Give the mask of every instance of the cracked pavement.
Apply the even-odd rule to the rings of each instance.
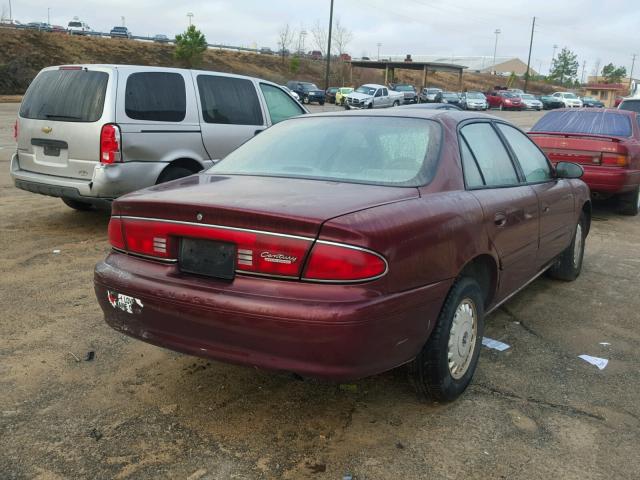
[[[106,214],[71,211],[58,200],[14,189],[8,173],[12,126],[18,105],[0,104],[0,229],[3,251],[0,261],[0,479],[218,479],[340,479],[348,472],[356,479],[637,479],[640,465],[637,447],[640,441],[640,325],[640,218],[620,217],[608,203],[597,203],[581,276],[575,283],[563,283],[541,277],[488,318],[485,335],[511,345],[504,353],[483,348],[474,382],[458,401],[443,406],[418,402],[402,368],[345,386],[309,381],[190,357],[144,344],[117,333],[105,325],[93,294],[92,266],[107,253]],[[539,113],[505,112],[500,114],[528,128]],[[610,359],[609,365],[602,371],[578,358],[581,353]],[[83,360],[89,350],[96,352],[93,361]]]

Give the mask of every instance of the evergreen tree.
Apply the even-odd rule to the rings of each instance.
[[[575,54],[565,47],[562,50],[553,61],[551,72],[549,76],[551,80],[559,81],[560,84],[573,84],[577,74],[579,66],[579,62],[577,60],[577,55]]]
[[[175,58],[182,61],[187,67],[192,68],[201,65],[203,58],[203,54],[207,47],[207,43],[205,37],[194,25],[190,25],[184,33],[176,35],[175,40],[176,48],[174,54]]]

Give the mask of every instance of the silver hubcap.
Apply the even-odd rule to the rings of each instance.
[[[582,232],[582,228],[580,223],[577,224],[576,230],[574,246],[573,259],[574,266],[576,269],[579,265],[582,248],[583,240]]]
[[[472,300],[465,298],[458,306],[454,315],[449,336],[448,349],[448,363],[451,376],[455,379],[460,379],[467,371],[474,353],[475,349],[477,333],[477,314],[475,306]]]

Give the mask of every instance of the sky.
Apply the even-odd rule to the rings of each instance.
[[[396,0],[334,0],[334,18],[353,33],[353,38],[346,50],[354,57],[367,56],[377,58],[379,42],[381,58],[392,55],[492,56],[496,37],[494,31],[499,28],[497,56],[516,56],[526,62],[528,52],[532,19],[536,17],[531,67],[544,73],[548,71],[555,46],[568,48],[577,54],[581,65],[586,62],[586,75],[591,75],[599,60],[600,67],[611,62],[630,70],[633,53],[640,53],[640,9],[635,1],[625,0],[596,1],[552,0],[492,2],[485,0]],[[315,49],[311,31],[318,20],[324,27],[328,25],[330,0],[208,0],[204,2],[165,0],[111,0],[107,2],[91,0],[58,0],[49,3],[51,24],[65,25],[76,15],[96,30],[108,31],[115,25],[121,25],[121,16],[134,35],[166,34],[171,37],[188,27],[187,13],[193,13],[193,22],[206,36],[208,42],[240,46],[277,48],[279,30],[287,23],[296,33],[306,29],[305,50]],[[23,22],[47,21],[47,0],[11,0],[13,17]],[[9,0],[0,0],[3,12],[7,13]],[[634,72],[640,74],[639,64]]]

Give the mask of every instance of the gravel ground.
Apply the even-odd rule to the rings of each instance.
[[[639,316],[640,218],[620,217],[609,204],[597,204],[581,277],[571,284],[540,278],[488,318],[486,335],[512,345],[505,353],[484,348],[473,384],[458,401],[445,405],[418,403],[401,369],[343,386],[297,380],[289,376],[187,357],[130,339],[106,327],[92,292],[92,268],[108,251],[105,213],[73,212],[59,200],[14,189],[8,171],[16,104],[0,104],[0,312],[0,478],[5,479],[271,479],[340,479],[347,472],[357,479],[638,479],[640,430],[640,331]],[[526,129],[539,117],[538,113],[508,112],[501,114]],[[602,371],[578,358],[583,353],[610,359],[609,365]]]

